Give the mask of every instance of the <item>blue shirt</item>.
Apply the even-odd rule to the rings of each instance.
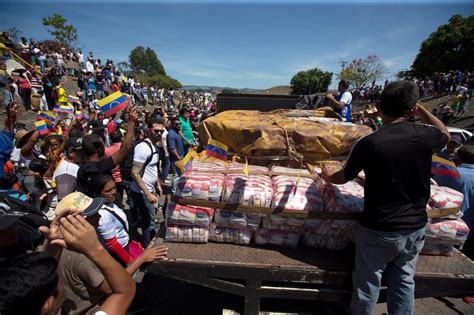
[[[183,142],[180,135],[173,129],[169,129],[168,132],[167,137],[167,141],[168,151],[175,149],[180,157],[183,158],[184,152]],[[176,157],[172,154],[170,152],[170,161],[176,161]]]
[[[461,176],[458,179],[446,176],[433,176],[439,185],[448,187],[456,190],[464,194],[464,200],[462,205],[461,210],[463,214],[462,218],[466,223],[469,227],[471,231],[468,238],[474,237],[474,164],[460,164],[457,168]]]

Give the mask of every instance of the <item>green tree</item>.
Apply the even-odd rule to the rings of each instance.
[[[315,68],[305,71],[301,71],[292,77],[290,83],[292,90],[292,94],[300,95],[304,95],[327,91],[332,79],[333,73],[320,70],[319,68]]]
[[[168,88],[172,87],[175,89],[181,88],[181,83],[177,80],[167,75],[159,74],[158,74],[151,76],[145,73],[140,73],[136,75],[137,80],[142,83],[149,86],[157,86],[161,88]]]
[[[474,68],[474,15],[465,18],[460,15],[454,15],[449,19],[449,23],[442,25],[425,40],[422,43],[419,51],[412,65],[412,70],[416,76],[430,75],[436,72],[445,72],[458,69],[463,70],[470,70]]]
[[[223,89],[221,93],[228,94],[234,94],[239,93],[237,89],[227,87]]]
[[[163,75],[167,75],[162,64],[158,58],[154,50],[150,48],[146,48],[139,46],[132,50],[129,56],[129,62],[131,69],[135,72],[144,72],[149,76],[153,76],[158,74]]]
[[[74,42],[78,40],[77,29],[71,25],[67,25],[67,19],[59,14],[53,14],[52,16],[48,17],[42,19],[44,26],[51,28],[46,30],[57,40],[63,44],[67,46],[72,46]]]
[[[409,70],[405,69],[400,71],[395,75],[397,79],[402,80],[411,80],[415,78],[414,74],[412,70]]]
[[[364,59],[360,58],[355,59],[344,67],[341,71],[337,76],[339,79],[343,79],[348,81],[355,87],[363,87],[367,85],[371,82],[375,80],[380,79],[384,77],[386,73],[386,68],[382,61],[375,55],[370,55]]]

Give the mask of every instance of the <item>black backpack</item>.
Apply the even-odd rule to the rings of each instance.
[[[18,242],[21,247],[27,250],[33,250],[40,244],[43,242],[44,238],[38,230],[39,226],[49,226],[49,222],[43,213],[38,209],[26,202],[12,197],[5,193],[0,193],[0,203],[4,204],[11,209],[19,212],[28,213],[23,216],[17,221],[18,229]]]
[[[130,150],[120,164],[120,171],[122,179],[122,180],[129,181],[133,181],[133,179],[131,173],[133,165],[134,149],[130,149]],[[155,145],[153,145],[155,148],[155,152],[153,152],[153,150],[152,145],[149,141],[141,141],[146,143],[150,149],[152,153],[146,160],[142,169],[140,172],[140,175],[143,176],[145,169],[147,166],[152,160],[154,155],[159,153],[158,152],[158,147]],[[134,148],[140,143],[142,142],[138,142],[134,144]]]

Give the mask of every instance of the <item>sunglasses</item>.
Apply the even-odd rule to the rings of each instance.
[[[153,133],[158,134],[160,134],[164,131],[160,129],[153,129],[153,131],[152,129]]]

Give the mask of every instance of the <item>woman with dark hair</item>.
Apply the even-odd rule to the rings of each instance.
[[[166,249],[164,246],[154,247],[153,241],[148,248],[144,250],[139,243],[130,239],[128,222],[127,217],[124,211],[114,203],[116,199],[116,183],[111,175],[102,173],[91,178],[88,183],[91,192],[91,197],[95,198],[100,197],[105,199],[107,203],[98,211],[101,217],[99,223],[98,231],[99,237],[111,254],[124,265],[129,265],[135,261],[138,269],[144,262],[150,262],[163,259],[166,255]]]

